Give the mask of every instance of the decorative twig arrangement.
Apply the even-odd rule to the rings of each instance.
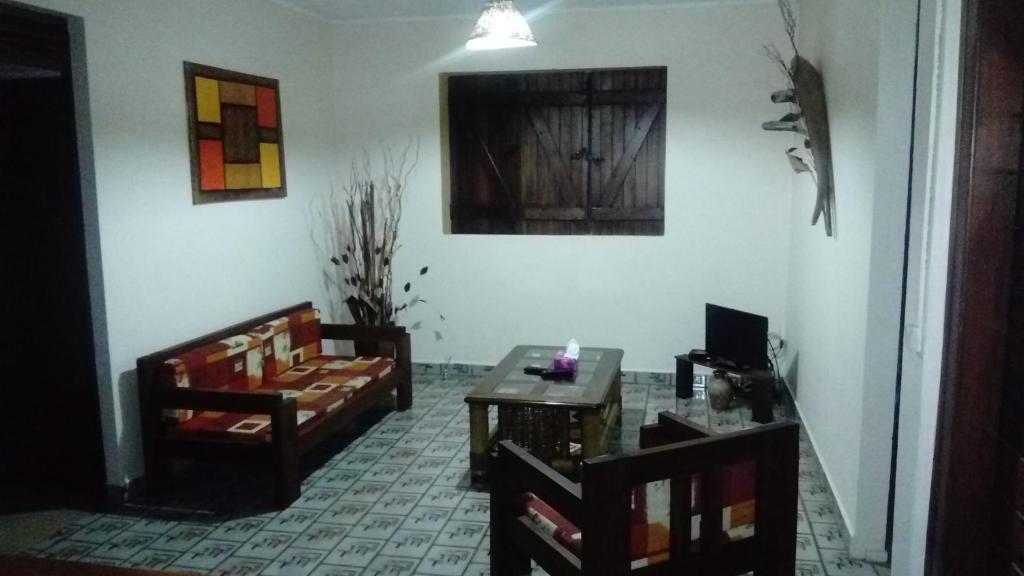
[[[787,79],[789,88],[772,93],[771,100],[776,103],[791,103],[795,109],[778,120],[764,123],[763,128],[770,131],[787,131],[796,132],[804,136],[804,149],[807,155],[806,160],[797,147],[791,147],[785,151],[792,168],[798,173],[809,173],[817,185],[817,197],[811,223],[815,226],[823,215],[826,236],[833,237],[835,214],[835,200],[830,141],[830,134],[824,86],[821,75],[812,64],[801,56],[796,44],[797,22],[791,0],[777,0],[787,36],[795,56],[788,65],[776,46],[770,45],[765,47],[766,56],[779,67]]]
[[[400,305],[393,302],[393,264],[395,254],[400,247],[399,234],[403,202],[409,178],[418,161],[418,144],[415,150],[410,143],[398,156],[385,146],[382,156],[383,164],[379,176],[375,178],[369,154],[365,152],[360,160],[353,161],[349,184],[342,189],[343,197],[332,191],[320,216],[325,222],[328,246],[325,251],[334,269],[328,270],[324,278],[329,291],[341,294],[345,305],[357,324],[377,326],[394,325],[398,313],[426,300],[414,295]],[[403,285],[404,294],[409,294],[412,287],[411,281]],[[425,266],[418,271],[420,276],[427,274],[429,268]]]

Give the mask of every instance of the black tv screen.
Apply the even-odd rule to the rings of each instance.
[[[713,358],[731,363],[738,368],[749,369],[768,369],[767,345],[768,319],[765,317],[708,303],[706,307],[706,352]]]

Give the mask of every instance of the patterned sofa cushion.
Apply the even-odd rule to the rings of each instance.
[[[308,307],[249,330],[249,335],[259,340],[262,344],[265,378],[269,379],[288,370],[293,367],[317,357],[322,353],[320,316],[318,309]]]
[[[237,335],[223,340],[191,349],[165,361],[160,368],[160,379],[163,385],[182,388],[209,389],[252,390],[263,385],[263,364],[259,339],[246,335]],[[178,421],[185,421],[193,416],[190,410],[170,410],[165,416]]]
[[[633,569],[669,560],[669,505],[670,485],[667,480],[634,488],[631,501],[630,549]],[[722,524],[724,541],[733,542],[754,536],[755,507],[754,492],[756,488],[753,463],[741,463],[723,469],[723,495]],[[583,535],[579,529],[549,505],[529,492],[521,498],[521,510],[536,528],[544,532],[577,557],[581,554]],[[691,538],[696,548],[700,535],[701,506],[699,501],[700,485],[699,477],[695,477],[691,484],[692,496]]]
[[[360,357],[356,358],[320,355],[275,376],[268,376],[267,381],[259,392],[278,393],[296,399],[298,415],[298,431],[300,435],[313,429],[325,415],[334,412],[346,404],[349,400],[362,393],[394,369],[394,360],[387,358]],[[271,429],[269,416],[212,412],[201,412],[194,417],[178,426],[176,432],[184,434],[196,434],[210,437],[249,438],[261,441],[269,441]]]

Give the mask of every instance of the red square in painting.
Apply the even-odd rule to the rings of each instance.
[[[256,87],[257,115],[258,125],[261,127],[274,128],[278,127],[277,111],[276,90],[270,88],[260,87]]]
[[[223,143],[218,140],[210,140],[200,139],[199,144],[200,168],[200,186],[202,190],[225,190],[225,173]]]

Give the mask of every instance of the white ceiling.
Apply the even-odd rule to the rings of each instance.
[[[474,16],[480,14],[486,0],[276,0],[277,2],[330,21],[375,20],[461,16]],[[703,0],[518,0],[517,4],[522,12],[528,16],[535,11],[553,9],[561,10],[591,8],[608,8],[643,5],[647,6],[691,3]]]

